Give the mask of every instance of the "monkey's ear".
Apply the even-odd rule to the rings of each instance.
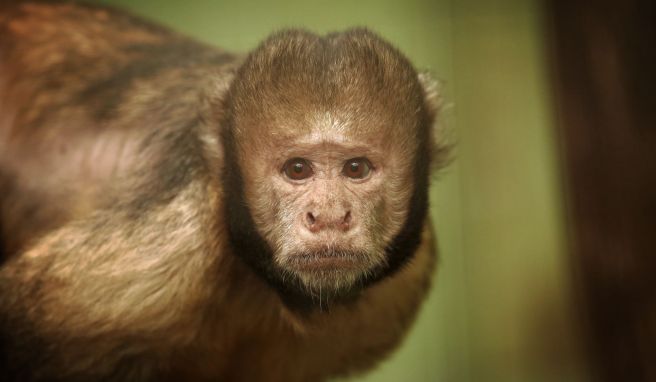
[[[438,115],[441,108],[442,108],[443,100],[441,95],[441,91],[440,83],[435,79],[427,72],[420,72],[418,75],[418,79],[424,91],[425,97],[425,102],[428,110],[432,118],[434,118]]]
[[[424,101],[431,125],[431,129],[430,133],[432,146],[431,147],[431,169],[433,173],[447,166],[451,160],[452,146],[445,127],[443,114],[444,106],[444,101],[441,92],[441,85],[439,81],[435,79],[427,72],[421,72],[417,75],[424,92]]]

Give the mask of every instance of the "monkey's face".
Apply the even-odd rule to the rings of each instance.
[[[416,142],[412,139],[401,139],[395,132],[413,130],[414,118],[398,119],[382,100],[372,97],[368,104],[333,103],[330,108],[308,101],[310,87],[296,97],[295,109],[289,110],[284,103],[271,103],[264,112],[255,105],[253,111],[236,118],[237,137],[238,161],[243,183],[243,197],[257,233],[270,249],[269,270],[276,273],[279,280],[294,280],[311,293],[326,296],[343,294],[361,286],[367,277],[384,272],[388,267],[388,248],[406,223],[415,187]]]
[[[385,144],[384,137],[364,136],[352,133],[348,126],[354,121],[343,121],[326,112],[309,121],[309,128],[291,129],[300,133],[270,139],[273,145],[250,154],[248,162],[242,162],[242,170],[245,198],[258,231],[272,249],[273,263],[282,276],[296,277],[310,290],[328,293],[350,288],[369,273],[376,272],[387,266],[386,247],[400,230],[405,221],[413,187],[411,158]]]
[[[424,141],[428,141],[427,116],[424,95],[415,71],[397,51],[365,30],[324,38],[300,32],[272,39],[251,55],[237,75],[230,92],[230,128],[231,136],[229,164],[239,172],[240,194],[233,199],[233,204],[244,204],[257,236],[265,244],[267,255],[251,254],[249,261],[277,283],[298,283],[313,295],[336,295],[355,288],[403,262],[389,257],[397,250],[400,235],[411,246],[416,244],[424,214],[428,155]],[[242,234],[237,246],[250,239]]]

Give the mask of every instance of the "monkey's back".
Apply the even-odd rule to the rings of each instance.
[[[154,165],[164,153],[165,138],[185,134],[179,127],[193,128],[198,122],[204,102],[198,102],[207,90],[208,77],[227,77],[237,61],[235,56],[198,43],[165,29],[110,8],[67,3],[30,1],[11,5],[0,5],[0,226],[6,253],[12,253],[24,248],[27,242],[112,200],[114,186],[120,179]]]

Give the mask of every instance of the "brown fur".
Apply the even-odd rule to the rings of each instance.
[[[425,200],[414,209],[408,207],[419,195],[411,188],[425,190],[430,159],[421,147],[436,112],[434,98],[401,53],[368,31],[356,30],[323,38],[295,30],[271,37],[257,52],[245,59],[195,42],[112,9],[53,2],[30,2],[0,7],[0,225],[6,259],[0,271],[0,339],[5,353],[0,360],[6,380],[188,380],[311,381],[368,370],[400,343],[427,290],[435,258],[429,223],[424,224]],[[372,255],[351,279],[338,272],[336,282],[353,291],[345,301],[319,295],[318,307],[298,310],[230,244],[234,228],[225,216],[233,206],[226,201],[235,179],[243,181],[243,199],[248,205],[259,237],[275,249],[273,255],[284,265],[294,251],[282,252],[278,248],[304,248],[287,216],[311,202],[330,212],[346,200],[356,223],[368,228],[351,240]],[[326,143],[326,164],[336,155],[370,154],[381,170],[369,182],[330,189],[319,187],[303,194],[271,178],[289,148],[314,152]],[[386,257],[384,247],[408,229],[416,233],[424,226],[419,248],[409,239],[410,254],[399,260]],[[397,267],[360,288],[355,279],[393,263]],[[337,61],[316,50],[328,41],[345,50]],[[241,178],[225,176],[226,157],[238,161]],[[347,149],[342,145],[330,146],[335,139],[361,143]],[[306,286],[327,285],[310,272]],[[408,225],[413,216],[418,220],[418,230]],[[329,232],[331,243],[344,239]],[[236,145],[225,145],[227,135]]]

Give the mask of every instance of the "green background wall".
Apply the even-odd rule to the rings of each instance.
[[[435,180],[432,191],[432,213],[438,234],[441,260],[431,295],[404,345],[377,370],[357,380],[372,381],[582,381],[587,379],[579,348],[571,306],[570,271],[565,251],[563,215],[554,134],[552,108],[545,55],[545,31],[541,4],[533,0],[339,1],[220,1],[108,0],[99,2],[125,7],[194,37],[234,51],[248,51],[272,31],[291,26],[325,32],[362,24],[374,29],[403,50],[420,69],[427,69],[444,82],[444,95],[448,105],[442,117],[457,145],[456,160]]]

